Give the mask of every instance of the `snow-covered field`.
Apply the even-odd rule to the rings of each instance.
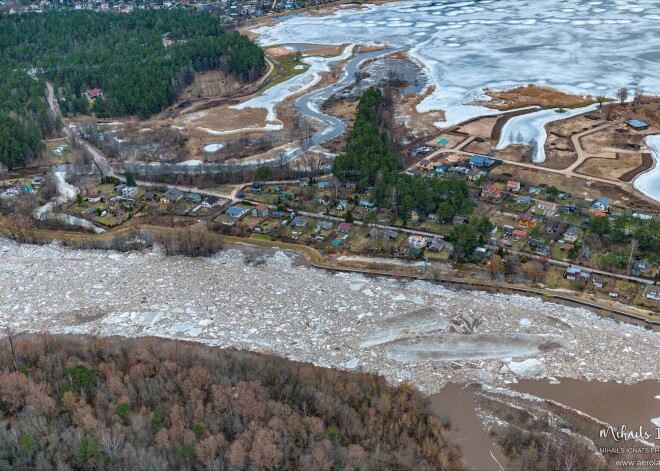
[[[636,178],[633,182],[634,187],[643,193],[659,202],[660,202],[660,135],[654,135],[645,137],[645,141],[652,153],[654,160],[654,167]]]
[[[0,239],[0,326],[9,325],[18,330],[129,336],[159,336],[194,340],[220,346],[266,352],[330,367],[355,368],[382,374],[393,382],[410,380],[426,392],[436,392],[449,381],[466,383],[478,377],[498,385],[514,381],[516,376],[539,375],[609,379],[628,381],[660,377],[660,349],[658,335],[638,327],[601,318],[585,310],[561,306],[526,297],[451,290],[431,283],[368,279],[358,275],[334,275],[315,269],[293,267],[290,255],[278,251],[246,264],[245,253],[231,249],[209,259],[166,257],[156,252],[122,254],[102,251],[72,251],[55,245],[43,246],[18,245]],[[450,347],[452,361],[431,361],[439,359]],[[475,345],[483,352],[475,358]],[[542,339],[541,349],[534,347]]]
[[[508,120],[503,127],[500,140],[497,145],[496,149],[501,150],[512,144],[520,144],[531,145],[534,151],[532,157],[533,162],[539,163],[546,161],[545,146],[547,135],[545,127],[548,123],[569,118],[573,116],[597,109],[599,104],[595,104],[586,107],[571,109],[567,109],[560,113],[555,109],[549,109],[516,116]]]
[[[380,6],[369,5],[359,10],[341,10],[331,16],[314,17],[302,15],[289,16],[276,24],[255,30],[264,45],[288,43],[337,44],[383,41],[393,46],[406,48],[425,65],[435,91],[418,105],[418,110],[446,109],[448,124],[456,123],[476,115],[495,112],[486,108],[465,105],[476,97],[482,97],[482,88],[501,89],[531,83],[550,86],[571,93],[612,95],[620,86],[639,87],[652,94],[660,94],[660,2],[656,0],[595,0],[591,1],[535,0],[467,0],[454,2],[419,1],[386,3]],[[270,106],[286,96],[289,82],[271,90],[262,100]],[[312,75],[311,71],[294,78],[299,82]],[[322,64],[314,64],[313,68],[320,69]]]

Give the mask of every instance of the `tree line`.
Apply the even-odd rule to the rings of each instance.
[[[430,412],[428,401],[410,385],[389,386],[381,376],[327,369],[270,356],[155,338],[126,339],[40,335],[23,337],[7,331],[0,352],[0,469],[248,470],[414,470],[464,469],[459,448],[449,442],[443,422]]]
[[[172,104],[186,86],[192,83],[196,71],[219,70],[244,82],[256,80],[265,64],[264,54],[261,48],[239,33],[226,33],[221,24],[211,13],[171,10],[137,11],[129,14],[110,14],[85,11],[67,11],[0,16],[0,73],[4,80],[0,87],[0,161],[9,166],[24,165],[43,149],[34,140],[47,137],[61,126],[55,117],[48,114],[44,79],[53,82],[60,98],[60,109],[67,114],[94,112],[99,117],[130,115],[146,118]],[[84,93],[90,88],[101,88],[104,94],[90,103]]]

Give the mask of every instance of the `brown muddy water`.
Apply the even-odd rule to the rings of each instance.
[[[441,418],[448,417],[451,422],[450,437],[452,441],[460,446],[470,469],[487,471],[501,469],[498,462],[506,469],[507,460],[498,449],[492,438],[483,430],[482,425],[475,412],[473,393],[468,389],[464,389],[464,386],[454,383],[449,383],[439,393],[430,395],[431,407]]]
[[[546,380],[523,380],[518,383],[508,386],[513,390],[556,401],[587,414],[599,420],[618,427],[626,425],[627,430],[639,430],[640,426],[651,433],[652,437],[649,441],[654,440],[660,447],[660,439],[656,430],[660,425],[655,425],[651,420],[656,419],[660,420],[660,382],[651,380],[643,381],[633,384],[621,384],[613,382],[588,381],[564,378],[559,380],[560,384],[551,384]]]
[[[659,428],[650,420],[660,418],[660,382],[647,380],[632,384],[620,384],[612,381],[606,382],[559,378],[560,384],[551,384],[546,380],[523,380],[516,384],[508,385],[511,390],[558,402],[619,428],[625,424],[628,431],[639,430],[640,426],[651,435],[650,442],[657,443],[660,447]],[[461,447],[468,465],[472,470],[500,470],[498,463],[507,470],[507,461],[495,444],[495,437],[490,437],[483,428],[475,412],[473,393],[461,385],[450,383],[438,393],[430,396],[432,409],[441,417],[448,417],[451,422],[450,438]],[[655,458],[648,454],[645,458]]]

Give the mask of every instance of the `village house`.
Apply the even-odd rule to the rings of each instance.
[[[216,196],[211,195],[204,199],[205,200],[201,203],[203,207],[209,209],[221,203],[222,199]]]
[[[371,202],[367,200],[361,200],[360,203],[360,205],[368,209],[374,208],[375,206],[375,202]]]
[[[339,211],[345,211],[347,208],[348,204],[348,200],[339,200],[338,205],[337,203],[336,210]]]
[[[521,182],[511,180],[507,182],[507,190],[511,192],[517,192],[519,191],[521,187]]]
[[[408,237],[407,242],[410,247],[410,253],[413,255],[418,255],[425,249],[427,245],[427,238],[419,235],[412,235]]]
[[[348,232],[353,226],[353,223],[343,222],[339,224],[337,228],[338,231],[344,233]]]
[[[533,195],[537,195],[541,193],[541,188],[535,187],[530,187],[528,191],[529,191],[529,193]]]
[[[354,193],[357,189],[357,184],[352,182],[349,182],[345,184],[345,187],[348,192],[348,193]]]
[[[248,207],[240,206],[232,206],[226,210],[226,214],[231,217],[237,219],[241,217],[248,212],[249,212],[249,208]]]
[[[545,245],[544,242],[541,241],[537,239],[531,239],[529,242],[529,246],[534,249],[539,249],[537,250],[543,249]]]
[[[601,197],[597,199],[592,203],[591,208],[596,211],[601,211],[605,212],[609,210],[610,204],[608,199],[604,197]]]
[[[642,261],[640,260],[636,260],[633,265],[632,274],[634,276],[646,275],[648,276],[652,274],[653,267],[651,263]]]
[[[306,219],[300,216],[296,216],[296,217],[292,219],[290,224],[291,226],[300,227],[304,227],[307,223]]]
[[[535,212],[543,215],[544,216],[551,216],[555,214],[557,206],[557,204],[548,201],[538,200],[535,208]]]
[[[377,237],[378,233],[378,229],[375,227],[374,227],[368,232],[367,237],[373,239]]]
[[[660,301],[660,286],[649,286],[647,289],[645,296],[648,299],[656,301]]]
[[[444,240],[437,238],[433,240],[433,241],[429,247],[429,251],[437,253],[441,252],[444,247],[445,247],[446,243]]]
[[[516,229],[517,230],[513,230],[512,235],[515,239],[523,239],[527,237],[527,233],[524,231]]]
[[[486,175],[486,173],[482,170],[476,167],[469,169],[467,173],[467,179],[468,181],[473,183],[477,181],[480,177]]]
[[[481,193],[483,197],[488,197],[499,198],[501,194],[500,190],[495,187],[494,185],[490,184],[486,185],[484,185],[482,189],[482,193]]]
[[[579,231],[577,227],[571,227],[564,233],[563,237],[565,241],[570,242],[576,242],[579,238]]]
[[[151,191],[148,191],[144,193],[143,198],[146,201],[152,201],[156,199],[156,197],[155,193]]]
[[[333,223],[330,221],[318,221],[317,224],[317,230],[328,230],[332,228],[333,227]]]
[[[572,203],[567,203],[562,206],[562,212],[565,214],[575,214],[577,211],[577,205],[576,205]]]
[[[649,128],[649,124],[645,122],[638,119],[629,119],[625,121],[625,125],[628,127],[633,129],[637,131],[641,131],[646,130]]]
[[[434,167],[433,162],[425,159],[420,162],[419,165],[420,170],[425,171],[432,170]]]
[[[603,288],[606,280],[604,276],[595,274],[592,277],[592,282],[596,288]]]
[[[186,195],[186,199],[194,203],[201,203],[202,199],[201,195],[200,195],[196,193],[189,193]]]
[[[309,183],[309,178],[305,177],[303,177],[299,179],[299,186],[302,187],[307,187]]]
[[[474,167],[490,167],[495,162],[492,159],[485,157],[474,155],[472,156],[471,156],[469,160],[469,164]]]
[[[438,216],[436,215],[437,214],[432,213],[428,214],[428,221],[433,222],[438,222]]]
[[[323,190],[327,188],[330,188],[334,185],[334,181],[330,180],[328,181],[323,181],[317,182],[317,187],[319,190]]]
[[[396,240],[397,239],[399,234],[398,233],[397,231],[390,229],[385,231],[385,233],[388,238],[392,240]]]
[[[573,280],[580,279],[586,280],[590,277],[589,273],[584,271],[578,267],[568,267],[564,273],[565,278],[569,280]]]
[[[535,227],[536,223],[536,218],[532,212],[530,211],[526,211],[525,213],[521,215],[517,222],[517,225],[525,227]]]
[[[529,196],[518,196],[516,199],[516,203],[520,205],[525,206],[529,205],[531,202],[531,197]]]
[[[87,195],[87,201],[93,203],[100,202],[101,198],[101,195],[99,194],[91,194]]]
[[[184,194],[181,190],[174,188],[168,190],[160,197],[160,201],[165,204],[172,203],[176,202],[182,198]]]
[[[549,234],[553,234],[558,232],[559,230],[559,225],[557,224],[551,224],[547,226],[546,231]]]
[[[88,98],[93,100],[104,95],[102,89],[98,88],[94,88],[89,90],[86,94]]]
[[[414,222],[420,221],[419,220],[419,215],[416,210],[411,210],[408,214],[409,219]]]
[[[317,200],[319,204],[324,206],[330,203],[331,199],[328,195],[322,195],[318,196]]]
[[[286,211],[280,210],[276,210],[272,212],[272,216],[278,219],[281,219],[285,217],[287,213]]]
[[[260,182],[253,182],[251,187],[253,193],[260,193],[263,188],[264,184]]]
[[[258,217],[268,217],[269,213],[269,210],[268,205],[262,203],[253,208],[252,213],[253,216]]]

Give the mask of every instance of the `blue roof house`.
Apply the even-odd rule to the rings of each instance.
[[[600,197],[593,202],[591,207],[595,210],[606,211],[610,208],[610,204],[608,199],[604,197]]]

